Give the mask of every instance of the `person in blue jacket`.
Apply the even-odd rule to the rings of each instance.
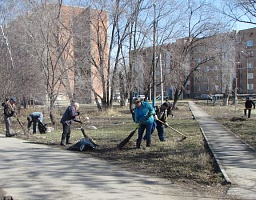
[[[36,134],[36,126],[39,121],[42,123],[43,121],[43,113],[41,112],[32,112],[27,118],[28,123],[27,127],[29,132],[29,129],[31,126],[33,122],[33,134]]]
[[[135,99],[134,120],[137,125],[138,129],[138,138],[136,144],[136,148],[140,148],[142,140],[142,138],[144,138],[146,141],[146,147],[150,147],[151,143],[151,136],[154,123],[154,119],[155,111],[152,105],[149,103],[140,99]],[[146,133],[144,137],[143,136],[143,134],[146,129]]]

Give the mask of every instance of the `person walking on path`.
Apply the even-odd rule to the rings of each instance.
[[[165,141],[164,128],[165,127],[168,125],[167,122],[167,118],[171,113],[170,108],[171,110],[170,104],[168,102],[164,102],[161,106],[157,106],[156,108],[156,112],[157,118],[160,120],[156,120],[156,125],[157,123],[156,127],[158,134],[159,140],[163,142]]]
[[[78,111],[79,109],[79,103],[75,102],[75,103],[67,108],[62,117],[60,122],[62,123],[63,127],[63,131],[61,139],[61,143],[60,144],[61,146],[65,146],[67,144],[71,144],[70,139],[71,129],[71,125],[72,121],[80,122],[81,124],[81,121],[75,120],[76,116],[79,116],[80,112]]]
[[[251,114],[252,105],[253,106],[255,110],[255,102],[254,104],[253,100],[251,100],[248,96],[246,99],[244,112],[244,116],[247,116],[247,109],[248,111],[248,118],[250,118]]]
[[[11,118],[15,113],[15,107],[16,99],[13,97],[10,98],[10,99],[3,104],[4,110],[4,119],[6,130],[6,137],[11,137],[15,134],[10,133],[13,131],[11,130],[12,122]]]
[[[143,101],[143,103],[141,99],[136,99],[135,101],[134,118],[135,124],[136,122],[139,129],[138,130],[138,138],[136,144],[136,148],[140,148],[143,136],[143,134],[146,128],[146,133],[144,137],[144,138],[146,141],[146,147],[150,147],[151,143],[151,139],[152,127],[153,127],[155,111],[151,104],[147,102]]]
[[[36,127],[38,122],[39,124],[39,120],[42,124],[43,122],[43,116],[42,112],[32,112],[27,118],[28,122],[27,129],[28,127],[28,132],[33,122],[33,134],[36,134]]]

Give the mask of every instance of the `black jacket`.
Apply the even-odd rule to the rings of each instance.
[[[245,104],[245,108],[250,109],[251,109],[253,105],[255,110],[255,103],[251,100],[247,99],[249,100],[246,100]]]

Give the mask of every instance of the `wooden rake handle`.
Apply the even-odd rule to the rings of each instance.
[[[158,119],[156,120],[170,128],[184,137],[186,137],[186,135],[175,129],[169,125]]]

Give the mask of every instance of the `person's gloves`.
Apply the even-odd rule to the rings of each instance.
[[[148,117],[152,116],[153,115],[152,112],[149,112],[147,116]]]
[[[137,127],[134,127],[138,129],[140,127],[140,123],[136,123],[135,126]]]
[[[154,115],[155,122],[156,121],[158,121],[158,119],[157,115]]]
[[[76,112],[77,114],[78,117],[80,114],[80,112],[79,111]]]

